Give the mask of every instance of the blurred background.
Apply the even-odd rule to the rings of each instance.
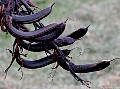
[[[120,0],[33,0],[33,3],[39,7],[41,9],[43,9],[55,2],[52,12],[49,16],[42,20],[42,23],[46,25],[55,22],[59,22],[64,21],[69,18],[67,22],[66,31],[61,35],[64,36],[78,29],[79,28],[88,26],[90,24],[89,30],[87,34],[80,40],[71,45],[60,49],[64,49],[66,48],[70,49],[74,48],[70,55],[72,57],[71,61],[77,64],[81,64],[92,63],[98,62],[102,60],[117,58],[120,58],[120,25]],[[30,70],[22,68],[24,75],[21,81],[20,79],[22,74],[21,71],[17,71],[19,67],[19,66],[15,61],[14,63],[10,69],[9,68],[8,74],[6,79],[4,79],[4,71],[8,66],[10,64],[11,58],[11,54],[5,49],[12,49],[12,44],[14,40],[14,38],[8,34],[4,34],[6,33],[0,32],[0,89],[88,89],[86,86],[82,85],[73,78],[70,74],[70,73],[64,70],[60,67],[58,67],[56,71],[51,69],[51,68],[54,64],[48,66],[40,69]],[[83,74],[78,74],[80,77],[91,82],[90,84],[91,88],[92,89],[120,89],[120,59],[113,61],[109,67],[105,69],[98,72]],[[44,57],[46,53],[35,53],[24,51],[29,54],[28,55],[27,59],[32,60]],[[32,27],[28,27],[31,28],[32,30]],[[80,54],[81,51],[81,56]]]

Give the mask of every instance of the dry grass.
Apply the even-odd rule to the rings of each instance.
[[[74,58],[70,60],[72,61],[79,64],[86,63],[90,63],[97,62],[104,59],[112,59],[118,57],[120,57],[120,42],[119,44],[120,38],[120,34],[119,36],[120,30],[120,0],[74,0],[76,1],[70,0],[41,0],[41,4],[39,0],[35,0],[37,5],[41,5],[38,7],[44,8],[51,4],[51,3],[56,2],[55,7],[54,5],[53,13],[42,21],[45,24],[50,24],[48,23],[59,21],[57,22],[63,21],[68,17],[72,19],[67,22],[67,27],[65,33],[62,35],[68,34],[74,31],[78,28],[87,26],[87,25],[91,24],[89,31],[86,36],[84,36],[81,40],[70,46],[63,48],[69,48],[69,49],[73,48],[78,47],[82,48],[82,54],[78,57],[80,50],[76,49],[72,51],[71,56]],[[20,67],[15,62],[10,70],[9,70],[7,78],[4,81],[3,77],[5,68],[8,66],[11,60],[11,55],[4,49],[8,48],[12,48],[12,46],[13,39],[10,35],[7,36],[3,33],[1,31],[0,36],[0,85],[0,89],[86,89],[88,88],[82,85],[81,85],[73,79],[71,75],[60,67],[58,68],[52,82],[52,78],[53,77],[49,78],[49,74],[52,70],[52,76],[54,75],[54,71],[50,68],[54,65],[51,65],[41,69],[31,70],[23,69],[24,75],[23,79],[21,80],[20,81],[21,76],[21,72],[16,70]],[[120,89],[120,61],[116,59],[116,61],[112,63],[109,67],[104,70],[97,72],[86,74],[79,74],[83,79],[91,81],[91,85],[92,89]],[[28,58],[32,59],[39,58],[43,57],[43,53],[39,53],[35,54],[36,53],[29,52],[29,54]]]

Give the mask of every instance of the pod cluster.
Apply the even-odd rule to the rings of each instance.
[[[0,21],[1,31],[6,32],[12,35],[15,39],[13,45],[13,50],[8,49],[9,51],[12,55],[12,60],[9,66],[5,71],[6,75],[8,70],[9,69],[14,61],[15,59],[20,66],[19,70],[22,67],[29,69],[32,69],[41,68],[53,63],[56,62],[57,64],[53,69],[57,68],[59,66],[63,68],[65,70],[69,71],[72,76],[78,81],[84,85],[87,85],[85,86],[89,87],[89,82],[84,80],[77,75],[75,74],[78,73],[87,73],[101,70],[109,66],[112,60],[107,60],[96,63],[91,64],[77,65],[73,63],[68,59],[68,55],[69,55],[71,50],[67,49],[61,50],[60,47],[71,45],[76,41],[78,40],[86,34],[90,25],[86,27],[77,29],[77,30],[63,37],[60,37],[60,35],[64,32],[66,25],[66,19],[64,22],[58,23],[50,23],[50,24],[46,26],[42,23],[41,24],[41,20],[48,16],[51,13],[55,3],[52,4],[44,9],[43,9],[38,12],[34,12],[34,10],[32,9],[38,8],[29,0],[1,0],[0,3]],[[22,55],[23,56],[28,56],[22,53],[23,49],[26,50],[34,52],[41,52],[43,51],[49,54],[49,56],[46,55],[46,57],[38,59],[36,59],[32,61],[26,60],[28,59],[23,59]],[[33,24],[34,29],[31,31],[27,28],[25,24]],[[49,51],[52,50],[53,50],[53,52]]]

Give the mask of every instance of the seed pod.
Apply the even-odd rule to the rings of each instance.
[[[55,62],[56,62],[57,59],[52,58],[54,57],[54,54],[43,58],[32,61],[29,61],[24,59],[20,57],[18,56],[20,55],[16,56],[16,62],[22,67],[29,69],[34,69],[44,67]],[[67,56],[68,56],[71,50],[62,50],[66,57]]]
[[[33,43],[35,44],[28,43],[22,40],[21,39],[19,43],[21,43],[19,45],[25,49],[33,52],[38,52],[46,50],[45,49],[45,48],[49,50],[51,49],[55,49],[54,48],[51,43],[51,42],[37,43]],[[73,44],[73,43],[75,40],[69,37],[66,37],[62,38],[64,37],[56,39],[55,38],[55,43],[60,47],[68,45]]]
[[[91,64],[77,65],[76,65],[73,63],[72,62],[69,64],[75,73],[87,73],[92,72],[99,71],[106,68],[110,65],[111,61],[114,61],[112,60],[103,60],[100,62]]]
[[[77,40],[84,36],[87,32],[90,25],[85,28],[81,28],[67,36],[68,37],[70,37]]]
[[[38,30],[26,32],[21,31],[13,27],[13,25],[12,25],[10,20],[11,20],[9,16],[6,16],[6,24],[9,30],[8,31],[11,35],[17,38],[20,38],[26,40],[31,40],[32,38],[32,42],[34,38],[34,40],[37,40],[37,39],[35,39],[35,38],[47,35],[55,31],[55,30],[59,30],[60,29],[64,30],[66,25],[65,24],[65,23],[56,24],[56,23],[51,24],[42,28]],[[39,41],[42,41],[43,39],[42,40],[38,39],[38,42]]]
[[[34,14],[21,16],[22,15],[16,15],[12,14],[12,18],[14,22],[15,21],[18,23],[26,24],[36,22],[43,19],[44,18],[50,14],[52,10],[52,8],[55,3],[54,2],[51,6],[44,9]]]
[[[33,42],[47,42],[52,41],[57,38],[64,32],[66,24],[65,23],[61,23],[57,28],[56,26],[56,30],[48,34],[34,39]]]

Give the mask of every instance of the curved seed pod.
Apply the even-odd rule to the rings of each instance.
[[[45,48],[49,50],[52,49],[54,49],[54,47],[53,47],[51,42],[40,43],[32,44],[26,42],[22,40],[21,39],[19,43],[21,43],[19,45],[25,49],[30,51],[37,52],[44,51],[45,49]],[[64,37],[62,38],[58,38],[54,40],[56,44],[60,47],[73,44],[75,41],[75,40],[70,37]]]
[[[51,6],[44,9],[34,14],[21,16],[20,15],[16,15],[12,14],[12,17],[13,21],[14,21],[25,24],[31,23],[41,20],[50,14],[52,10],[52,8],[55,3],[54,2]]]
[[[58,24],[51,24],[45,27],[38,30],[26,32],[24,32],[13,27],[12,24],[8,26],[9,30],[8,31],[11,35],[17,38],[19,38],[27,40],[27,39],[30,40],[28,39],[33,39],[40,36],[46,35],[45,33],[49,34],[47,33],[51,30],[53,30],[54,32],[55,28],[54,30],[52,29]]]
[[[29,61],[19,57],[20,56],[16,56],[16,62],[22,67],[29,69],[34,69],[44,67],[57,61],[55,60],[57,59],[52,58],[55,56],[53,55],[52,55],[39,59],[33,61]],[[71,50],[62,50],[62,52],[66,55],[64,56],[68,56]]]
[[[24,0],[20,0],[21,3],[27,10],[29,16],[32,12],[33,15],[34,13],[30,6],[28,2]],[[37,28],[41,28],[45,26],[39,21],[38,20],[39,24],[37,22],[33,22],[33,24],[35,27],[35,28],[39,27]]]
[[[65,23],[56,24],[56,23],[51,24],[42,28],[38,30],[26,32],[24,32],[13,27],[13,26],[10,21],[10,17],[8,16],[6,16],[6,24],[9,30],[8,31],[11,35],[17,38],[20,38],[26,40],[34,39],[38,37],[47,35],[56,30],[60,30],[58,28],[62,26],[63,27],[65,28]]]
[[[50,42],[40,43],[33,44],[25,42],[26,41],[20,40],[19,44],[20,42],[20,44],[18,45],[29,51],[36,52],[44,51],[46,47],[48,50],[53,48]]]
[[[66,61],[60,59],[63,58],[58,55],[57,57],[57,61],[58,65],[59,65],[64,69],[70,72],[73,77],[78,81],[82,83],[82,84],[87,86],[89,89],[90,87],[88,82],[90,81],[86,81],[82,79],[74,73],[86,73],[98,71],[104,69],[110,65],[110,62],[113,60],[106,60],[108,61],[104,60],[101,62],[92,64],[78,65],[73,64],[75,63],[68,62],[68,65]]]
[[[87,32],[90,25],[85,28],[81,28],[67,36],[68,37],[70,37],[77,40],[84,36]]]
[[[34,39],[33,42],[45,42],[43,41],[47,42],[51,41],[57,38],[64,32],[66,24],[62,23],[57,27],[56,26],[56,30],[48,34]]]
[[[106,68],[110,65],[111,61],[114,61],[112,60],[102,60],[101,62],[91,64],[77,65],[73,64],[75,63],[70,62],[70,64],[69,64],[75,73],[87,73],[92,72],[99,71]]]

